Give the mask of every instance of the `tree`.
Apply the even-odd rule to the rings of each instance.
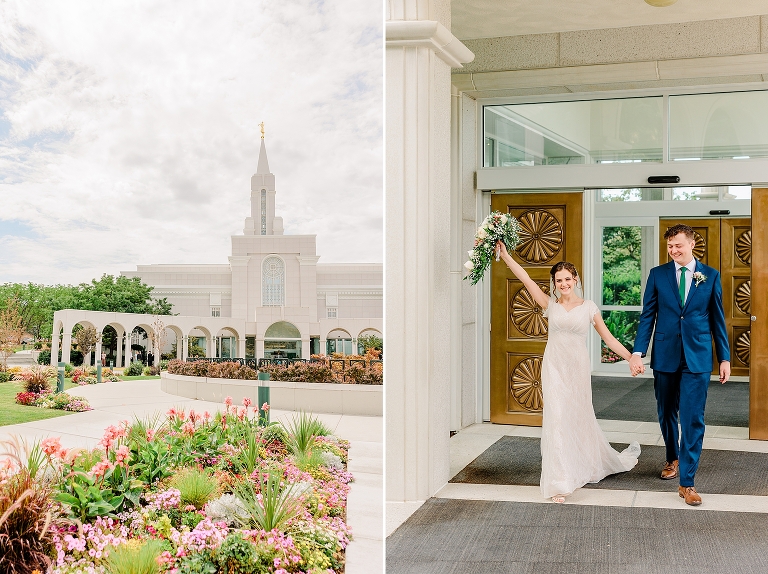
[[[154,360],[153,362],[154,366],[159,366],[160,358],[161,360],[162,349],[167,340],[166,325],[159,317],[155,317],[155,319],[151,325],[152,331],[149,335],[151,341],[152,341],[154,352]]]
[[[362,346],[365,351],[372,349],[376,350],[383,351],[383,339],[374,334],[369,334],[367,335],[362,335],[358,337],[358,344]]]
[[[3,370],[7,368],[7,359],[14,351],[15,346],[19,345],[25,333],[23,322],[23,318],[19,309],[19,304],[18,299],[14,298],[7,301],[5,307],[0,310],[0,358],[2,361]]]
[[[74,335],[79,351],[83,353],[84,357],[84,365],[90,365],[90,354],[102,337],[95,327],[91,326],[85,326]]]

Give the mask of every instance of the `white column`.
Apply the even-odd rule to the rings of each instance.
[[[246,341],[244,336],[237,339],[237,353],[236,358],[245,358],[246,350]]]
[[[306,338],[302,338],[301,343],[301,358],[306,359],[310,359],[310,338],[308,337]]]
[[[188,357],[188,342],[189,338],[188,335],[184,335],[181,342],[182,346],[182,360],[186,361]]]
[[[100,339],[96,344],[95,351],[95,360],[94,365],[98,364],[101,360],[102,348],[102,343]]]
[[[53,334],[52,332],[51,345],[51,355],[50,364],[53,366],[57,366],[58,359],[59,343],[60,334],[57,328]]]
[[[386,60],[386,147],[387,151],[386,182],[386,306],[387,358],[385,362],[387,427],[386,450],[387,463],[386,496],[390,502],[423,501],[439,490],[450,478],[449,442],[450,422],[450,182],[450,141],[451,97],[450,68],[472,60],[472,53],[448,31],[449,22],[440,23],[431,19],[451,12],[447,1],[392,0],[386,28],[387,41]]]
[[[319,341],[320,347],[320,354],[327,355],[327,340],[324,338],[320,338],[320,343]]]
[[[264,339],[256,337],[255,342],[255,354],[257,359],[264,358]]]
[[[70,363],[71,343],[71,329],[69,333],[65,328],[62,338],[62,362],[66,363]]]
[[[117,341],[116,350],[115,367],[119,367],[122,365],[123,351],[123,345],[121,345],[125,332],[121,330],[122,331],[117,331]]]
[[[132,354],[131,347],[131,343],[132,339],[131,332],[126,331],[125,335],[124,346],[124,360],[125,358],[124,366],[127,367],[129,366]]]

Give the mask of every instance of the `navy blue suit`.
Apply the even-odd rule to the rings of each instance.
[[[718,361],[731,361],[723,307],[720,273],[715,269],[696,261],[695,270],[706,276],[706,280],[692,284],[684,305],[680,302],[675,263],[671,262],[651,269],[646,286],[641,316],[633,350],[645,356],[653,332],[653,347],[650,365],[654,372],[654,383],[660,427],[666,445],[667,461],[679,460],[680,486],[693,486],[704,437],[704,412],[710,375],[713,368],[712,345],[713,340]],[[681,430],[678,438],[678,412]]]

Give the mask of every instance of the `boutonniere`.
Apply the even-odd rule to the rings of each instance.
[[[706,281],[707,277],[702,273],[698,271],[697,271],[692,274],[692,277],[695,283],[696,288],[699,284],[705,281]]]

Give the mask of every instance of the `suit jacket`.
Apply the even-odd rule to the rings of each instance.
[[[683,352],[689,371],[698,373],[709,372],[713,369],[712,352],[712,342],[714,338],[716,355],[719,361],[731,361],[722,300],[722,289],[719,271],[696,260],[695,271],[704,274],[707,278],[698,285],[693,281],[684,306],[680,304],[679,291],[674,261],[651,269],[647,282],[634,350],[645,356],[653,333],[653,349],[650,365],[652,369],[664,372],[674,372],[679,368]]]

